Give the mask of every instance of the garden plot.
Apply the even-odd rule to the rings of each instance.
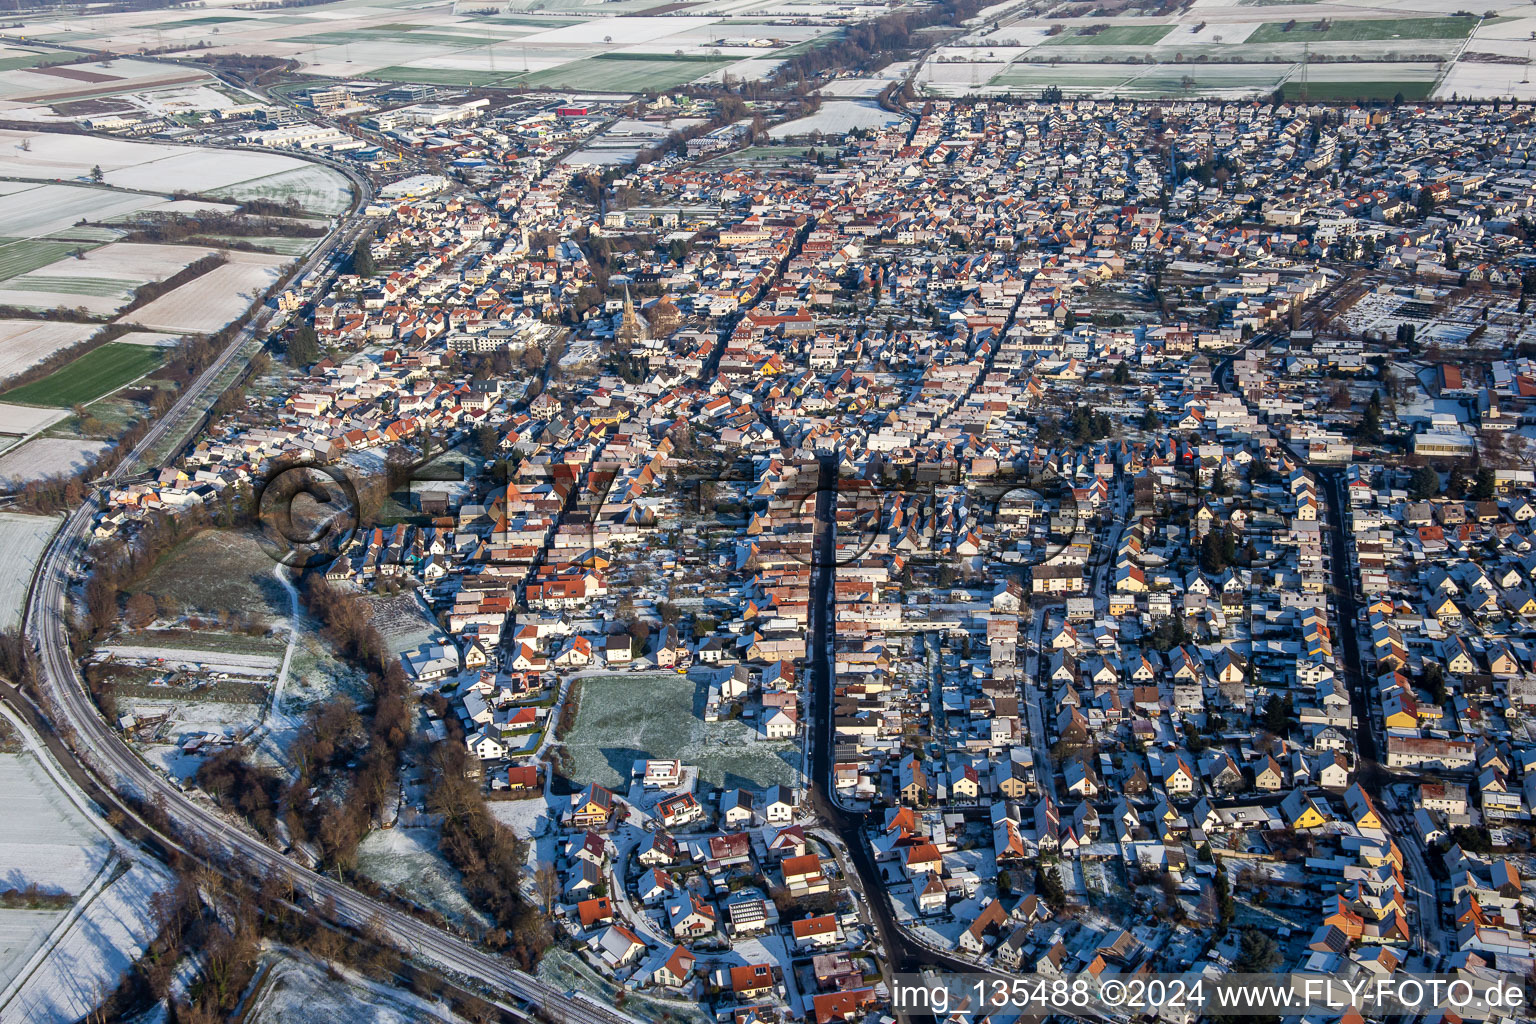
[[[383,887],[396,893],[405,899],[441,914],[457,925],[472,924],[489,928],[494,922],[470,904],[463,891],[461,875],[438,850],[439,834],[436,828],[398,828],[371,831],[357,847],[357,870]]]
[[[72,346],[89,338],[99,328],[89,324],[0,319],[0,380],[8,379],[41,362],[55,352]],[[13,428],[28,425],[0,412],[0,432],[13,433],[31,432]]]
[[[369,623],[377,629],[392,653],[397,655],[415,649],[424,643],[445,640],[444,635],[438,624],[425,609],[417,593],[413,591],[391,598],[374,597],[371,601],[373,612]]]
[[[110,314],[128,302],[137,286],[173,275],[213,250],[193,246],[116,243],[85,253],[79,258],[66,258],[0,284],[0,303],[23,307],[42,308],[82,306],[95,314]]]
[[[8,480],[14,485],[59,475],[73,475],[84,469],[95,456],[110,446],[104,442],[81,439],[37,437],[0,456],[0,484]]]
[[[827,100],[814,114],[769,128],[769,135],[774,138],[785,138],[818,132],[824,135],[841,136],[858,129],[880,129],[902,120],[900,115],[887,111],[871,100]]]
[[[231,250],[228,262],[156,299],[125,317],[124,321],[160,330],[193,333],[212,333],[239,317],[263,292],[280,278],[280,269],[290,261],[282,257]]]
[[[97,649],[123,664],[153,666],[158,670],[224,674],[249,679],[269,680],[275,677],[282,660],[280,656],[192,650],[167,647],[118,644],[107,644]]]
[[[579,709],[574,727],[564,742],[572,758],[572,779],[578,784],[596,783],[627,791],[632,763],[641,758],[676,758],[699,767],[700,779],[717,787],[765,787],[774,783],[797,785],[800,778],[801,750],[793,741],[759,742],[752,727],[739,720],[706,723],[702,716],[706,683],[673,673],[642,674],[606,673],[584,677],[580,683]]]
[[[6,568],[0,575],[0,630],[20,627],[32,574],[60,521],[58,517],[27,515],[16,513],[0,513],[0,551],[6,552]]]
[[[428,1022],[465,1023],[439,1004],[430,1002],[405,990],[390,988],[362,977],[341,966],[283,955],[272,964],[244,1019],[247,1024],[289,1024],[296,1021],[314,1024],[424,1024]]]

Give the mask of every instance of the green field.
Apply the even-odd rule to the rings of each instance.
[[[1376,100],[1391,101],[1399,91],[1406,100],[1423,100],[1429,97],[1435,86],[1434,80],[1411,81],[1309,81],[1306,94],[1309,100],[1326,101]],[[1288,81],[1283,88],[1285,100],[1295,100],[1300,98],[1300,83]]]
[[[163,359],[164,353],[160,348],[122,343],[109,343],[82,356],[44,378],[0,394],[3,401],[54,407],[67,407],[91,401],[125,385],[158,367]]]
[[[633,93],[671,89],[695,80],[733,63],[733,59],[698,56],[684,58],[635,54],[611,54],[582,59],[554,68],[517,76],[512,82],[532,88],[563,87],[577,88],[599,92]]]
[[[175,23],[166,27],[171,28],[211,25],[219,25],[228,23],[255,20],[251,18],[239,16],[206,16]]]
[[[25,53],[15,56],[0,58],[0,72],[16,70],[40,65],[59,56],[58,54],[36,53]]]
[[[1157,43],[1173,29],[1173,24],[1143,25],[1122,25],[1108,26],[1096,32],[1089,31],[1092,26],[1062,33],[1046,39],[1042,45],[1147,46]]]
[[[23,239],[0,242],[0,280],[4,280],[30,272],[72,255],[78,251],[94,248],[91,244],[50,240]]]
[[[1317,22],[1298,22],[1287,32],[1286,23],[1274,22],[1262,24],[1244,42],[1249,44],[1291,42],[1301,43],[1412,39],[1454,39],[1466,37],[1478,24],[1477,19],[1468,17],[1432,17],[1420,18],[1353,20],[1333,21],[1320,30]]]

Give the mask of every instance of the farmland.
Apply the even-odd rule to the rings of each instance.
[[[1173,29],[1172,24],[1142,26],[1126,25],[1115,25],[1096,30],[1094,26],[1088,26],[1059,34],[1046,40],[1044,45],[1075,45],[1101,47],[1106,46],[1150,46],[1157,43]]]
[[[643,674],[614,673],[589,676],[580,681],[579,713],[565,744],[572,758],[572,779],[579,784],[594,783],[627,788],[632,762],[647,757],[674,756],[699,767],[701,779],[718,787],[751,786],[762,787],[776,783],[794,784],[799,777],[800,747],[791,741],[757,742],[751,728],[739,720],[708,723],[701,716],[703,697],[700,683],[675,673]]]
[[[1244,41],[1249,44],[1284,42],[1349,42],[1400,39],[1410,40],[1429,39],[1457,39],[1467,37],[1477,24],[1477,20],[1469,17],[1444,17],[1440,18],[1402,18],[1329,21],[1325,23],[1293,23],[1272,22],[1261,25]]]
[[[236,199],[264,198],[282,201],[293,197],[314,214],[331,215],[347,208],[351,187],[337,171],[283,154],[227,150],[30,131],[0,130],[0,176],[88,180],[94,167],[101,167],[103,188],[80,185],[40,184],[0,197],[0,223],[9,237],[35,236],[63,230],[80,219],[103,220],[141,210],[168,208],[170,201],[165,194],[178,189]],[[145,190],[141,192],[126,192],[113,189]],[[31,148],[20,148],[24,139]]]
[[[93,350],[40,380],[0,394],[1,400],[48,406],[67,407],[92,401],[119,388],[151,371],[163,361],[163,352],[157,348],[113,342]]]
[[[0,280],[6,279],[31,272],[88,247],[76,242],[52,240],[18,239],[0,244]]]
[[[0,435],[26,435],[42,430],[66,417],[66,413],[61,410],[26,406],[12,405],[0,403]]]
[[[110,315],[126,304],[140,285],[170,277],[213,250],[196,246],[114,243],[53,262],[37,270],[0,282],[0,303],[26,308],[81,307],[95,315]]]
[[[107,447],[104,442],[64,437],[38,437],[0,455],[0,481],[11,480],[23,482],[79,472],[87,466],[91,458]]]
[[[56,517],[0,513],[0,549],[6,552],[7,571],[0,575],[0,631],[20,626],[32,572],[60,522]]]
[[[1306,98],[1317,101],[1389,101],[1400,95],[1407,101],[1428,99],[1436,84],[1432,80],[1410,81],[1330,81],[1313,79],[1308,82],[1306,89]],[[1301,97],[1300,83],[1291,82],[1282,87],[1286,100],[1294,100]]]
[[[125,317],[125,321],[160,330],[193,333],[211,333],[238,317],[265,289],[278,280],[280,267],[287,261],[281,258],[232,250],[229,254],[229,262],[154,300]]]
[[[6,831],[0,839],[0,863],[5,866],[4,888],[22,888],[34,882],[44,893],[82,895],[107,862],[111,848],[105,836],[61,792],[32,752],[0,753],[0,786],[6,794]],[[7,988],[65,914],[63,910],[39,911],[0,910],[0,990]]]
[[[10,378],[45,359],[54,352],[71,346],[87,339],[98,329],[94,325],[28,320],[7,320],[0,320],[0,381]],[[9,432],[4,423],[0,423],[0,432]]]
[[[644,54],[608,54],[579,60],[551,69],[518,76],[513,84],[537,88],[554,86],[579,88],[601,92],[625,93],[675,88],[730,65],[730,60],[705,57],[679,57]]]
[[[1403,13],[1349,3],[1318,3],[1289,10],[1263,0],[1214,0],[1153,18],[1125,12],[1115,15],[1003,15],[937,48],[917,73],[919,90],[931,96],[994,95],[1037,96],[1048,87],[1074,97],[1145,99],[1175,97],[1237,99],[1265,97],[1282,88],[1294,100],[1300,78],[1323,83],[1308,96],[1320,100],[1391,99],[1401,91],[1403,99],[1506,96],[1536,99],[1536,87],[1524,73],[1536,27],[1536,17],[1525,8],[1498,9],[1483,16],[1466,14],[1447,0],[1431,0]]]

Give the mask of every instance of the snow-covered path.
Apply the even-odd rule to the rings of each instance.
[[[300,641],[299,626],[300,607],[298,591],[285,565],[279,562],[274,564],[273,575],[289,595],[288,637],[282,660],[277,672],[265,715],[254,733],[256,749],[265,748],[269,756],[282,763],[288,763],[283,745],[274,740],[274,730],[295,731],[300,721],[283,709],[283,701],[294,653]]]

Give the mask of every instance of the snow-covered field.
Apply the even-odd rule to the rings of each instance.
[[[395,890],[404,898],[436,911],[458,924],[469,920],[488,927],[491,921],[471,905],[463,893],[459,874],[438,850],[438,834],[436,828],[415,828],[398,827],[388,830],[376,830],[368,834],[358,846],[357,867],[360,872],[387,889]]]
[[[256,298],[280,276],[279,268],[289,262],[286,258],[231,250],[228,263],[154,300],[125,317],[125,321],[160,330],[194,333],[212,333],[242,314]]]
[[[108,447],[106,442],[72,438],[37,437],[23,445],[0,456],[0,480],[18,481],[22,483],[61,474],[72,474],[85,467],[91,457]]]
[[[62,794],[32,753],[0,754],[0,792],[5,793],[5,828],[0,834],[0,888],[24,887],[35,883],[46,891],[80,895],[108,858],[111,843]]]
[[[280,154],[221,150],[39,131],[0,130],[0,175],[30,178],[88,178],[93,167],[101,167],[105,184],[161,192],[185,189],[199,192],[310,165]],[[24,139],[29,140],[30,149],[20,149]]]
[[[63,410],[0,403],[0,434],[24,436],[45,428],[66,417],[67,413]]]
[[[879,129],[902,119],[898,115],[885,110],[872,100],[857,99],[853,100],[828,100],[823,102],[821,108],[812,115],[772,127],[768,134],[774,138],[783,138],[819,132],[824,135],[840,136],[857,129],[872,128]]]
[[[6,570],[0,573],[0,630],[19,627],[31,577],[36,565],[60,521],[58,517],[29,515],[17,513],[0,513],[0,550],[5,552]]]
[[[7,183],[21,186],[0,196],[0,224],[4,225],[5,236],[20,238],[50,235],[65,231],[82,219],[93,221],[109,220],[145,210],[158,208],[166,202],[158,196],[77,185],[55,184]],[[23,174],[28,172],[8,164],[5,154],[16,147],[14,142],[0,141],[0,174]]]
[[[79,1020],[115,989],[123,973],[141,955],[153,937],[155,927],[150,904],[155,893],[168,889],[174,881],[169,871],[155,862],[145,861],[136,864],[83,905],[77,904],[74,918],[62,936],[56,936],[40,963],[28,964],[29,972],[19,990],[0,1010],[0,1019],[32,1022]]]
[[[169,277],[214,250],[193,246],[128,243],[115,243],[84,253],[82,258],[69,257],[5,282],[0,289],[0,303],[35,308],[83,306],[92,313],[110,314],[126,303],[139,285]]]
[[[98,328],[90,324],[0,319],[0,380],[5,380],[40,362],[54,352],[82,341],[91,336]],[[28,433],[28,429],[14,429],[10,417],[0,410],[0,433]]]
[[[149,347],[170,348],[174,347],[183,340],[183,335],[159,332],[133,331],[115,340],[120,343],[140,345]]]
[[[263,198],[281,202],[294,198],[307,211],[327,215],[345,212],[350,200],[350,185],[341,174],[321,165],[299,162],[299,166],[255,176],[212,190],[221,197],[239,200]],[[232,156],[245,157],[267,155],[242,152],[237,154],[214,150],[224,157]]]
[[[583,677],[576,725],[564,742],[573,759],[572,779],[579,784],[597,783],[627,791],[633,761],[644,758],[676,758],[699,767],[701,780],[718,787],[763,787],[776,783],[799,784],[800,745],[789,741],[758,742],[752,727],[740,720],[706,723],[700,715],[706,683],[672,673],[642,674],[611,673]]]
[[[462,1020],[443,1007],[404,990],[389,988],[361,977],[338,965],[321,965],[310,959],[281,954],[271,968],[245,1019],[246,1024],[289,1024],[301,1021],[307,1024],[422,1024],[428,1022],[462,1024]]]

